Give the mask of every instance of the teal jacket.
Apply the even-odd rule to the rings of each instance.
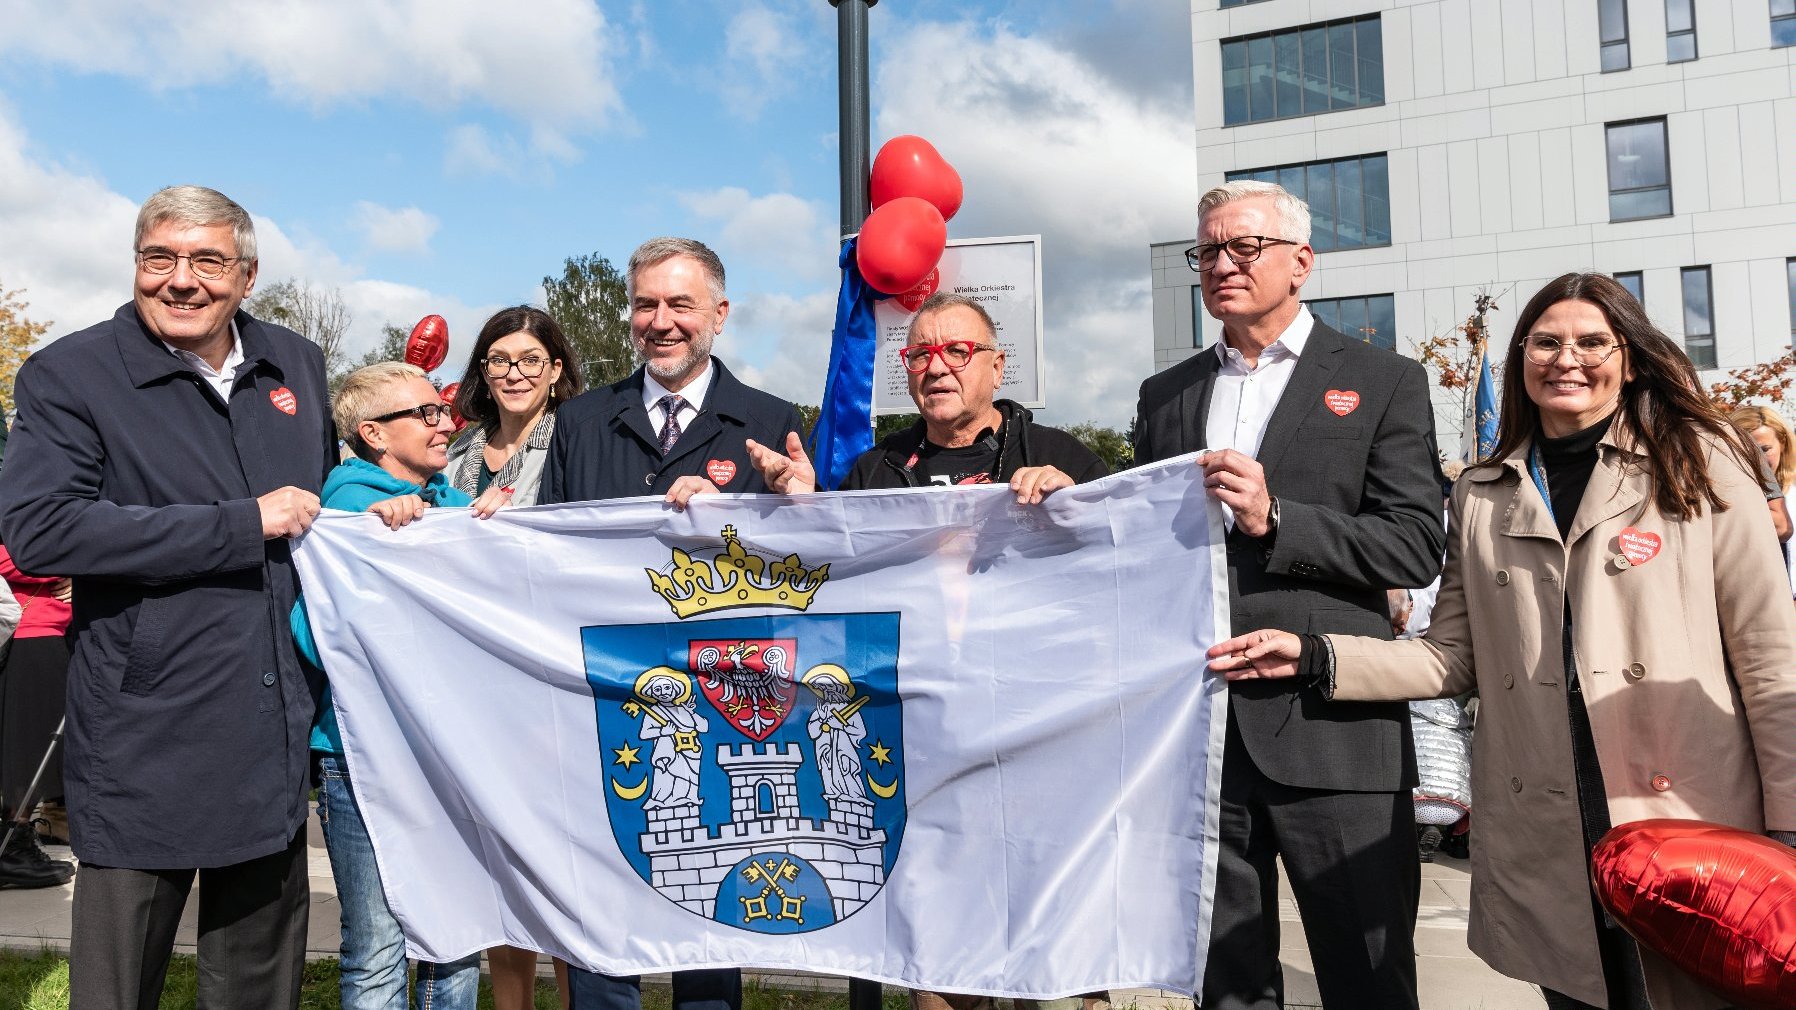
[[[405,494],[419,494],[434,505],[447,507],[468,506],[473,499],[452,487],[441,473],[435,475],[423,486],[403,480],[360,458],[352,458],[333,469],[325,479],[320,497],[323,508],[362,513],[376,502]],[[310,735],[311,751],[339,755],[344,751],[327,680]],[[290,625],[301,658],[312,666],[323,669],[302,594],[291,612]]]

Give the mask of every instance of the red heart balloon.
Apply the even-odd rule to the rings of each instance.
[[[440,391],[440,397],[443,403],[449,406],[449,411],[455,427],[458,431],[465,426],[465,422],[455,405],[460,386],[460,382],[453,382],[443,387]]]
[[[406,343],[404,360],[428,372],[432,371],[442,364],[446,357],[448,349],[448,329],[446,321],[442,316],[433,314],[426,316],[415,325]]]
[[[916,136],[904,135],[893,138],[883,145],[873,163],[870,174],[871,206],[876,210],[892,200],[902,197],[918,197],[934,205],[944,221],[952,219],[962,204],[963,188],[959,174],[928,141]]]
[[[1593,851],[1592,875],[1600,901],[1631,935],[1709,988],[1742,1007],[1763,1010],[1796,1006],[1796,850],[1752,832],[1694,820],[1654,819],[1621,824],[1610,831]]]
[[[898,294],[914,287],[925,279],[936,266],[945,248],[946,230],[944,218],[931,203],[917,197],[899,197],[874,210],[864,223],[857,241],[857,263],[866,282],[876,290],[886,294]]]
[[[929,297],[940,288],[940,273],[939,268],[933,268],[924,279],[909,289],[895,296],[895,300],[908,312],[915,313]]]

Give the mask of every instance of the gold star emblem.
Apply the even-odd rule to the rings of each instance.
[[[623,746],[614,750],[616,757],[614,763],[622,766],[625,770],[629,770],[633,764],[640,762],[638,748],[632,746],[627,742]]]
[[[877,740],[870,748],[870,758],[878,764],[883,765],[890,763],[890,750],[880,741]]]

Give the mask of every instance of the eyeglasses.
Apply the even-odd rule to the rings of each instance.
[[[1258,259],[1267,245],[1302,245],[1298,242],[1265,236],[1241,236],[1222,243],[1200,244],[1187,249],[1185,253],[1189,268],[1196,272],[1207,272],[1214,268],[1222,251],[1226,248],[1230,259],[1237,266],[1245,265]]]
[[[173,273],[180,259],[187,259],[191,270],[194,275],[207,280],[217,280],[225,275],[230,266],[240,261],[241,257],[224,257],[213,253],[179,254],[161,249],[137,250],[137,258],[140,265],[146,272],[156,275],[167,275]]]
[[[367,419],[376,422],[389,422],[404,417],[417,417],[430,427],[435,427],[441,419],[449,416],[449,406],[441,403],[434,403],[420,405]]]
[[[996,346],[968,340],[957,340],[934,344],[911,344],[898,350],[898,356],[907,371],[914,374],[924,372],[928,369],[932,358],[939,356],[950,371],[959,372],[969,364],[975,354],[980,351],[998,351]]]
[[[482,359],[482,364],[487,378],[498,379],[506,377],[514,366],[524,378],[536,378],[542,375],[551,362],[549,358],[533,355],[514,360],[495,355]]]
[[[1603,364],[1618,350],[1627,345],[1608,335],[1591,335],[1580,337],[1570,342],[1562,342],[1552,337],[1543,335],[1531,335],[1524,340],[1524,351],[1528,360],[1537,365],[1551,365],[1558,361],[1563,351],[1570,347],[1575,364],[1584,367],[1592,367]]]

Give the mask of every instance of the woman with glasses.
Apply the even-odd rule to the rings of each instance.
[[[510,505],[536,504],[547,449],[555,426],[555,407],[583,391],[578,359],[559,326],[546,312],[526,305],[500,310],[483,325],[460,383],[455,406],[469,426],[451,448],[448,472],[454,487],[469,495],[480,495],[490,487],[506,489]],[[497,1010],[516,1010],[502,999]]]
[[[427,506],[470,506],[471,498],[450,485],[443,475],[454,425],[447,406],[421,369],[401,362],[383,362],[354,371],[333,401],[333,420],[354,455],[327,474],[320,497],[323,508],[377,514],[394,529],[422,515]],[[386,903],[373,850],[343,755],[343,746],[328,684],[311,732],[311,747],[318,790],[318,811],[340,903],[340,1004],[348,1010],[405,1010],[407,1003],[407,962],[402,931]],[[418,963],[415,989],[417,1006],[450,1010],[474,1010],[478,989],[480,956],[478,952],[451,963]],[[302,597],[290,617],[301,656],[315,667],[322,667]],[[499,506],[499,496],[491,495],[475,508],[486,515]]]
[[[1605,274],[1567,274],[1548,283],[1523,309],[1507,354],[1498,446],[1490,458],[1469,469],[1454,489],[1448,552],[1440,596],[1424,638],[1393,642],[1259,630],[1211,648],[1209,668],[1233,679],[1303,676],[1334,702],[1451,697],[1476,687],[1481,701],[1471,757],[1480,828],[1473,837],[1471,948],[1498,971],[1541,985],[1551,1008],[1714,1008],[1725,1002],[1630,937],[1600,910],[1590,884],[1590,849],[1614,825],[1655,817],[1700,819],[1796,840],[1796,622],[1774,533],[1764,517],[1756,451],[1692,384],[1684,351],[1652,325],[1633,296]]]

